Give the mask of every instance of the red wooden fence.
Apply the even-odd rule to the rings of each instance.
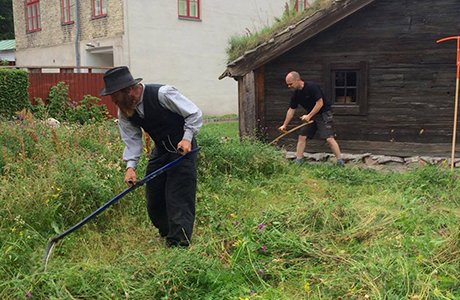
[[[58,68],[54,67],[24,67],[16,66],[15,68],[25,69],[29,71],[29,98],[32,103],[35,103],[34,98],[41,98],[44,102],[48,98],[50,89],[52,86],[56,86],[59,82],[63,82],[70,87],[68,97],[74,101],[79,101],[83,99],[84,95],[89,95],[96,96],[102,100],[98,103],[106,105],[110,115],[113,117],[117,117],[117,108],[112,102],[109,96],[99,96],[99,92],[104,86],[103,73],[93,73],[93,70],[97,69],[105,71],[110,68],[96,67],[62,67]],[[59,69],[59,73],[43,73],[43,69]],[[74,73],[76,70],[80,70],[87,73]]]

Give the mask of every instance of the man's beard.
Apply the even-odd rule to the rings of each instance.
[[[119,108],[122,115],[128,117],[132,117],[135,111],[135,106],[136,100],[134,96],[124,94],[122,100],[118,101],[118,108]]]

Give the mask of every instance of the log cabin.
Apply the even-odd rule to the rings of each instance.
[[[300,73],[302,80],[318,82],[327,97],[331,98],[336,137],[343,153],[366,153],[403,156],[425,155],[434,156],[450,156],[453,134],[456,64],[456,42],[435,43],[441,38],[460,35],[460,0],[336,0],[329,8],[319,10],[279,33],[268,41],[249,51],[229,64],[220,78],[231,77],[238,81],[239,125],[240,134],[250,134],[258,129],[266,130],[267,142],[279,135],[277,128],[283,124],[291,93],[285,82],[286,75],[293,70]],[[331,152],[323,140],[307,140],[307,152]],[[277,143],[294,149],[298,134],[292,133]],[[305,112],[300,106],[288,129],[300,124],[299,116]],[[457,146],[457,157],[460,152]]]

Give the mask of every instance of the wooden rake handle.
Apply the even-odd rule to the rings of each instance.
[[[295,127],[288,131],[282,134],[269,143],[268,145],[271,145],[275,143],[283,137],[290,133],[291,133],[301,128],[314,122],[314,121],[311,120]]]

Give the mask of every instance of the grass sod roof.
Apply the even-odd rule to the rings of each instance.
[[[282,19],[277,21],[274,25],[248,37],[241,37],[239,41],[234,37],[230,39],[230,46],[227,51],[229,58],[229,62],[226,69],[218,79],[222,79],[227,76],[232,77],[240,77],[261,66],[328,28],[350,15],[376,0],[318,0],[303,12],[297,13],[290,11],[288,5],[286,5],[286,10],[283,15]]]

